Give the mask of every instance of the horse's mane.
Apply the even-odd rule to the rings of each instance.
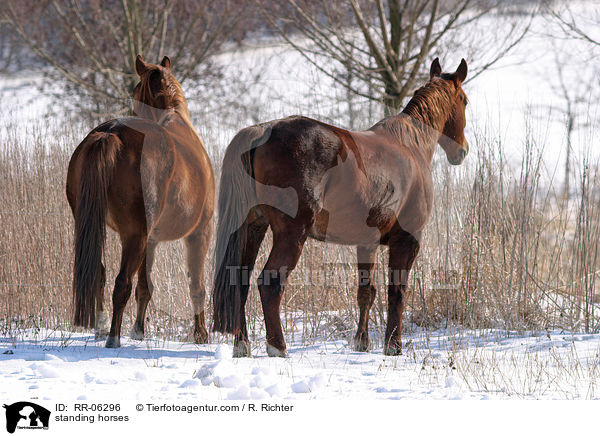
[[[402,112],[408,115],[433,127],[440,118],[446,115],[454,101],[454,88],[449,81],[443,77],[429,82],[425,85],[417,90]]]
[[[177,80],[170,73],[167,75],[168,81],[168,85],[164,89],[159,92],[157,96],[161,96],[165,98],[165,101],[169,102],[167,106],[175,108],[175,109],[183,105],[187,110],[187,102],[183,94],[181,86]]]
[[[398,123],[404,124],[408,121],[406,117],[402,117],[401,114],[407,114],[412,120],[418,121],[430,127],[438,127],[441,118],[445,116],[453,103],[454,97],[454,89],[449,80],[436,79],[429,82],[417,90],[414,95],[399,115],[389,116],[375,124],[372,128],[380,127],[395,132],[399,129]],[[446,79],[443,75],[441,79]]]
[[[441,78],[430,81],[418,89],[400,114],[387,117],[372,126],[370,130],[382,129],[401,139],[404,145],[412,145],[420,147],[429,142],[430,138],[442,131],[443,125],[454,102],[455,96],[455,89],[448,75],[443,74]]]
[[[190,120],[190,115],[186,99],[180,84],[174,76],[169,72],[164,76],[166,80],[166,85],[152,100],[156,100],[161,97],[163,97],[165,102],[165,106],[164,110],[172,109],[179,113],[188,121]],[[150,80],[149,80],[151,73],[142,78],[141,77],[140,90],[140,99],[142,102],[151,100]]]

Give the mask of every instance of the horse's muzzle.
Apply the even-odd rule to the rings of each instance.
[[[468,153],[465,149],[460,149],[457,155],[454,159],[450,159],[448,156],[448,161],[453,165],[460,165],[464,160]]]

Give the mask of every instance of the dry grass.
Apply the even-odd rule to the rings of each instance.
[[[474,328],[494,327],[509,330],[536,330],[548,328],[593,331],[600,329],[597,304],[598,243],[600,234],[600,204],[597,191],[598,169],[585,161],[579,175],[577,190],[566,202],[545,179],[542,154],[533,138],[524,139],[525,157],[515,172],[503,157],[499,143],[481,134],[471,143],[472,153],[464,167],[450,169],[440,151],[434,165],[436,201],[417,263],[411,276],[412,295],[409,304],[409,318],[414,324],[431,328],[452,325]],[[71,277],[73,221],[63,189],[69,156],[90,127],[73,121],[65,130],[47,123],[29,127],[26,135],[18,127],[6,125],[0,152],[0,334],[11,334],[23,328],[39,327],[69,329],[71,302]],[[357,320],[355,249],[309,241],[287,287],[282,310],[287,334],[293,339],[309,340],[326,337],[351,337]],[[160,244],[153,273],[156,289],[149,310],[148,334],[158,337],[189,340],[191,320],[183,246],[177,242]],[[385,319],[385,291],[386,249],[379,250],[376,278],[379,293],[370,317],[375,339],[381,338]],[[105,255],[108,283],[106,294],[110,299],[120,250],[116,236],[110,231]],[[254,286],[248,306],[250,335],[259,335],[263,325],[260,302]],[[227,139],[215,131],[202,130],[208,144],[226,144]],[[270,244],[269,235],[258,257],[258,269],[264,265]],[[124,331],[128,331],[134,316],[133,297],[125,316]],[[212,259],[208,259],[207,289],[212,282]],[[215,146],[210,151],[214,162],[220,162],[221,154]]]

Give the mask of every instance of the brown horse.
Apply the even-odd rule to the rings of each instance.
[[[433,201],[433,187],[430,167],[437,142],[442,146],[451,164],[460,164],[468,153],[468,145],[464,136],[466,96],[461,86],[467,75],[467,65],[463,58],[455,74],[443,74],[437,57],[431,65],[429,82],[417,91],[401,114],[384,119],[364,132],[351,132],[304,117],[294,117],[268,122],[241,130],[231,142],[224,158],[219,200],[219,218],[217,238],[217,272],[213,296],[214,312],[213,330],[235,334],[235,356],[246,356],[250,354],[245,315],[250,276],[260,245],[269,226],[273,234],[273,246],[258,283],[266,325],[267,351],[270,356],[286,356],[286,348],[280,320],[279,308],[286,277],[296,265],[307,237],[357,246],[359,277],[357,301],[361,309],[354,343],[355,350],[365,351],[369,348],[368,329],[369,311],[377,292],[371,282],[377,245],[387,245],[389,249],[388,309],[384,351],[388,355],[400,354],[401,347],[401,322],[406,300],[408,274],[418,253],[422,231],[430,215]]]
[[[211,237],[215,189],[212,167],[204,145],[191,123],[187,104],[180,85],[173,75],[169,58],[165,56],[160,65],[146,63],[138,54],[135,70],[141,79],[133,91],[135,117],[113,119],[95,128],[76,149],[69,163],[66,188],[67,197],[75,219],[75,247],[73,289],[74,299],[74,324],[86,327],[95,326],[97,337],[106,335],[108,319],[103,309],[105,270],[102,260],[106,224],[120,235],[122,247],[121,262],[113,293],[113,315],[106,347],[119,347],[123,311],[131,294],[134,275],[138,273],[136,292],[137,316],[131,337],[143,339],[145,313],[152,294],[153,287],[150,275],[157,242],[185,238],[190,284],[190,292],[194,315],[194,341],[203,344],[208,340],[204,317],[205,290],[204,285],[204,262]]]

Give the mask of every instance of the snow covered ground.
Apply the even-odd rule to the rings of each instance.
[[[25,330],[16,338],[4,337],[0,339],[0,398],[29,398],[33,396],[52,401],[110,401],[118,391],[119,399],[141,401],[256,400],[345,399],[356,400],[395,399],[600,399],[600,334],[574,334],[551,332],[540,335],[519,335],[498,331],[420,331],[404,336],[404,354],[397,357],[384,356],[380,348],[368,353],[353,352],[345,340],[317,342],[311,345],[289,344],[289,358],[268,358],[261,340],[252,358],[231,359],[231,346],[226,343],[203,345],[148,339],[140,342],[123,337],[121,349],[105,349],[103,341],[96,341],[88,334],[43,330]]]

